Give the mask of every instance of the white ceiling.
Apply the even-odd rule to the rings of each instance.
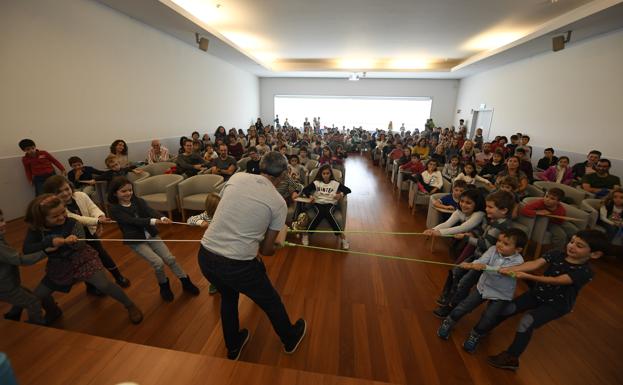
[[[546,51],[551,48],[551,37],[573,27],[572,42],[611,30],[623,27],[623,0],[372,0],[159,0],[97,0],[194,45],[194,31],[210,38],[209,52],[261,76],[345,77],[350,71],[368,71],[367,77],[418,78],[460,78],[485,69]]]

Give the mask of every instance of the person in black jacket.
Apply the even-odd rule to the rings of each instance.
[[[199,290],[191,281],[189,277],[178,263],[165,244],[158,235],[157,224],[170,224],[170,220],[148,206],[144,199],[134,196],[131,182],[126,177],[117,177],[111,181],[109,190],[108,201],[112,205],[110,209],[111,217],[118,223],[126,243],[132,249],[151,264],[155,271],[160,288],[161,297],[166,301],[172,301],[174,296],[170,288],[169,281],[164,270],[165,263],[180,280],[185,291],[193,295],[199,295]]]

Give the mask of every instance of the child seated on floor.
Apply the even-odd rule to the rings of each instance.
[[[499,354],[488,358],[489,365],[499,368],[514,370],[519,368],[519,358],[528,346],[534,330],[539,328],[554,320],[562,317],[571,312],[581,289],[592,280],[592,271],[589,265],[590,259],[597,259],[608,252],[608,242],[604,234],[595,230],[583,230],[575,234],[566,246],[565,250],[555,250],[548,253],[536,260],[526,262],[522,265],[500,269],[500,273],[505,274],[513,273],[516,279],[520,279],[532,282],[530,289],[506,305],[497,320],[496,325],[517,314],[524,313],[519,322],[514,339],[510,346]],[[542,275],[530,274],[541,269],[547,267]]]
[[[496,243],[500,232],[507,230],[511,226],[510,216],[515,205],[514,197],[508,192],[500,191],[487,195],[486,200],[486,219],[482,223],[481,229],[469,233],[455,234],[456,239],[468,238],[468,243],[456,262],[471,262],[479,257],[492,246]],[[469,271],[456,267],[450,270],[442,292],[437,302],[440,306],[434,310],[434,314],[439,317],[444,318],[449,314],[451,310],[467,296],[470,290],[477,281],[480,275],[480,271]]]
[[[463,344],[463,349],[472,354],[476,349],[480,338],[486,334],[496,325],[497,319],[506,305],[513,299],[517,281],[511,276],[499,274],[500,269],[519,265],[524,262],[521,253],[527,242],[527,236],[522,230],[511,228],[500,232],[496,245],[489,248],[482,256],[470,263],[464,262],[459,266],[464,269],[484,272],[480,275],[475,289],[453,309],[443,321],[437,332],[439,337],[446,340],[449,338],[452,329],[461,318],[475,309],[484,302],[488,302],[487,307],[482,314],[478,322],[470,332]]]

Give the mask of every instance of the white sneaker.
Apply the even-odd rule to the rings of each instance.
[[[341,243],[343,251],[344,250],[349,250],[349,246],[350,247],[348,240],[347,242],[347,239],[342,239]]]
[[[304,246],[308,246],[309,244],[309,236],[306,234],[302,234],[302,238],[301,241]]]

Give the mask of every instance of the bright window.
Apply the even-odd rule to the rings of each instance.
[[[367,130],[372,131],[378,128],[386,130],[390,121],[393,122],[394,131],[398,131],[403,122],[407,131],[412,131],[416,128],[423,130],[426,120],[430,118],[432,99],[428,97],[369,97],[339,96],[312,96],[276,95],[274,99],[275,114],[279,116],[282,125],[287,117],[291,126],[302,127],[305,117],[312,123],[314,117],[320,117],[321,126],[331,126],[351,128],[360,126]]]

